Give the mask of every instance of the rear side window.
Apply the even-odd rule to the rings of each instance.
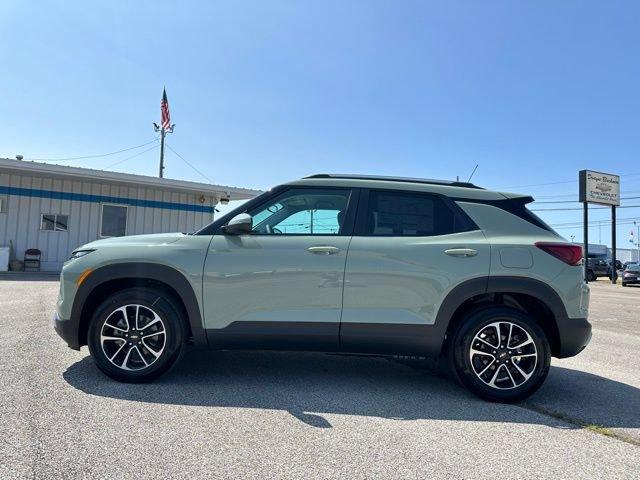
[[[538,227],[551,232],[556,233],[552,228],[533,212],[526,207],[527,203],[533,202],[533,199],[529,197],[524,197],[522,198],[516,198],[498,202],[498,206],[504,210],[519,217],[520,218]]]
[[[469,230],[469,224],[443,199],[436,195],[409,192],[371,191],[369,195],[367,208],[365,213],[364,234],[374,236],[429,236],[442,235]]]

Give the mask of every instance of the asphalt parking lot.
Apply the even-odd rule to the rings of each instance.
[[[588,349],[573,359],[555,360],[547,382],[537,394],[521,405],[490,404],[477,399],[446,378],[383,359],[311,354],[220,352],[189,352],[180,365],[155,383],[143,385],[117,384],[98,372],[84,347],[81,352],[71,351],[53,331],[50,320],[58,286],[56,278],[1,277],[0,286],[0,478],[410,478],[639,478],[640,470],[640,289],[608,285],[603,279],[592,284],[591,318],[595,334]]]

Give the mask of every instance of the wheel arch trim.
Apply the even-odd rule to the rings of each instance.
[[[175,268],[165,265],[147,262],[129,262],[108,265],[98,268],[92,272],[80,286],[75,295],[71,312],[71,322],[78,326],[78,345],[87,343],[81,339],[82,312],[86,302],[90,295],[94,290],[107,282],[120,279],[135,279],[156,281],[168,285],[177,293],[185,308],[194,343],[197,346],[207,347],[207,341],[198,300],[193,288],[185,276]]]
[[[463,304],[474,296],[491,293],[505,293],[524,294],[535,298],[547,307],[552,314],[557,328],[562,334],[562,325],[568,321],[566,309],[558,293],[550,286],[538,280],[526,277],[510,276],[487,276],[468,280],[454,287],[444,299],[439,309],[434,326],[436,338],[442,341],[441,350],[446,341],[446,335],[455,313]],[[561,335],[560,344],[564,343]]]

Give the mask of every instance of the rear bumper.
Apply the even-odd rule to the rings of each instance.
[[[557,358],[565,358],[577,355],[587,346],[591,339],[592,335],[592,327],[586,318],[568,318],[558,324],[559,335],[560,339],[560,350]]]
[[[70,320],[61,319],[57,311],[53,316],[53,323],[54,329],[58,334],[68,345],[71,349],[80,350],[79,340],[78,342],[79,335],[77,322]]]

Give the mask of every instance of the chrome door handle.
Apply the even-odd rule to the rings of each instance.
[[[307,249],[308,252],[314,254],[325,255],[329,255],[338,253],[341,250],[337,247],[333,246],[312,246]]]
[[[477,250],[469,248],[454,248],[452,249],[447,249],[444,253],[451,256],[465,257],[469,257],[477,255]]]

